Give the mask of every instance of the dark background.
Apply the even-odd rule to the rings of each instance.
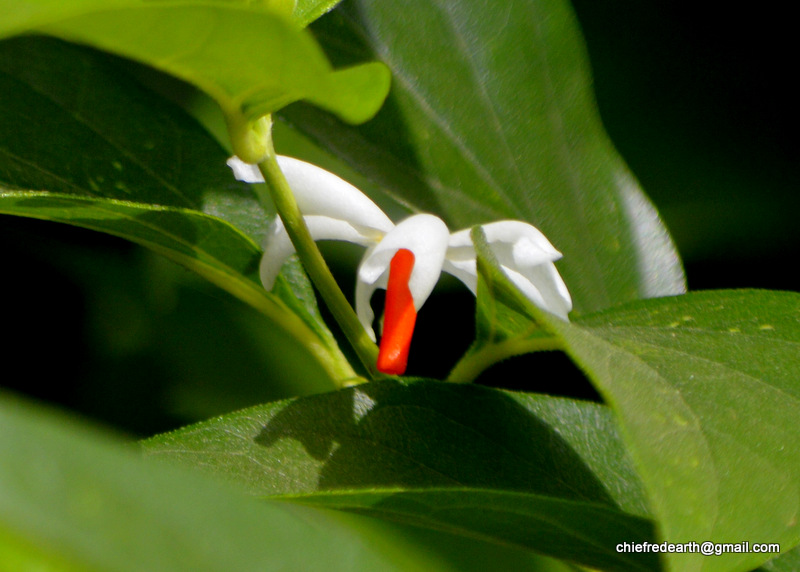
[[[796,45],[790,42],[790,8],[766,3],[739,8],[692,2],[575,0],[573,4],[586,38],[601,116],[612,140],[662,214],[684,258],[690,289],[749,288],[800,290],[796,269],[800,248],[799,147],[797,133]],[[168,262],[126,242],[68,226],[4,216],[0,220],[3,267],[0,282],[6,338],[0,345],[3,365],[0,385],[65,406],[135,436],[146,435],[218,413],[291,394],[281,383],[266,383],[264,371],[280,366],[258,348],[260,323],[242,304]],[[524,389],[596,398],[583,377],[559,354],[522,357],[497,366],[491,374],[516,388],[514,372],[522,367],[541,370],[542,384]],[[425,307],[412,354],[411,373],[443,376],[447,371],[432,370],[435,357],[455,360],[470,341],[469,327],[459,329],[449,345],[426,334],[426,325],[449,319],[450,307],[434,300]],[[559,378],[548,378],[552,367]]]

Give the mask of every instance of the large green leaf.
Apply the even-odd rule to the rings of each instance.
[[[310,286],[298,271],[285,274],[273,295],[264,291],[256,277],[260,250],[253,241],[265,235],[269,218],[246,186],[236,182],[225,164],[226,154],[207,133],[177,108],[154,96],[117,71],[101,55],[51,39],[25,38],[0,43],[0,202],[0,212],[73,224],[113,234],[147,246],[192,269],[260,310],[316,355],[333,377],[350,377],[353,373],[318,313]]]
[[[309,570],[439,570],[435,558],[396,538],[389,540],[369,520],[342,513],[272,502],[255,502],[189,472],[142,460],[126,446],[85,428],[72,419],[44,411],[18,399],[0,393],[0,550],[0,570],[160,571]]]
[[[456,228],[504,218],[524,219],[538,226],[566,256],[559,264],[580,313],[639,298],[684,292],[683,272],[674,247],[656,212],[614,150],[600,124],[592,96],[586,54],[573,16],[565,0],[519,0],[497,3],[473,1],[414,1],[399,12],[394,4],[372,0],[347,1],[312,27],[330,55],[342,62],[378,57],[393,71],[394,81],[389,101],[376,119],[360,128],[351,128],[308,107],[284,109],[283,115],[342,156],[411,209],[435,212]]]
[[[705,292],[635,304],[594,316],[575,325],[551,321],[552,330],[562,337],[572,357],[581,364],[619,415],[630,450],[641,472],[660,523],[663,538],[674,541],[691,538],[722,542],[779,542],[785,551],[800,543],[797,516],[800,506],[800,453],[794,445],[800,438],[797,421],[800,416],[800,294],[759,291]],[[746,569],[767,560],[771,555],[731,554],[711,559],[696,555],[668,555],[677,570],[717,570]]]
[[[652,569],[656,561],[652,555],[618,555],[613,547],[627,539],[652,540],[653,533],[637,477],[629,465],[606,407],[590,403],[419,380],[408,385],[391,382],[375,382],[340,392],[255,407],[153,438],[144,444],[149,454],[179,460],[240,484],[254,495],[281,496],[298,502],[334,506],[504,544],[515,545],[557,557],[613,569]]]
[[[572,358],[582,367],[617,414],[625,441],[644,481],[663,540],[674,542],[742,542],[779,542],[784,552],[800,543],[797,516],[800,506],[800,453],[793,445],[800,437],[796,421],[800,416],[800,294],[762,291],[712,291],[631,303],[570,323],[543,312],[524,300],[487,257],[479,265],[483,281],[491,284],[519,309],[527,307],[528,315],[559,339]],[[669,554],[664,557],[673,570],[746,570],[771,558],[771,554],[737,553],[711,558],[698,554]],[[478,238],[478,248],[486,255],[486,248]]]
[[[370,118],[381,105],[388,89],[388,74],[382,65],[374,63],[334,72],[311,36],[280,12],[238,3],[204,3],[142,2],[130,0],[84,0],[66,3],[54,3],[49,0],[32,0],[22,3],[6,0],[0,3],[5,18],[0,26],[0,37],[39,32],[83,43],[134,59],[178,77],[198,87],[214,98],[224,111],[233,135],[235,149],[247,136],[248,124],[296,100],[306,99],[338,114],[348,121],[359,122]]]

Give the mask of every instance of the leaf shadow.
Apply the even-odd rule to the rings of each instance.
[[[418,379],[407,384],[394,381],[374,382],[329,395],[294,401],[274,416],[254,439],[258,445],[269,448],[286,439],[297,440],[313,458],[323,463],[318,473],[317,490],[378,487],[413,489],[430,488],[472,488],[520,491],[568,500],[591,502],[616,508],[616,503],[586,462],[552,424],[537,416],[507,394],[478,386],[463,386]]]

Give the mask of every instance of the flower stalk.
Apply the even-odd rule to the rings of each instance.
[[[433,214],[415,214],[395,224],[372,200],[355,187],[330,172],[300,160],[276,155],[268,131],[264,146],[267,151],[256,167],[234,156],[227,161],[236,178],[251,183],[266,182],[279,216],[271,225],[260,267],[260,277],[265,288],[271,291],[284,261],[296,251],[308,274],[371,376],[404,375],[417,313],[429,296],[443,271],[461,280],[475,295],[478,287],[478,257],[470,228],[451,234],[445,222]],[[480,225],[481,235],[498,268],[527,301],[565,321],[572,307],[571,297],[554,264],[562,256],[538,229],[523,221],[505,220]],[[356,275],[355,312],[340,290],[315,244],[319,240],[343,240],[367,247]],[[369,301],[378,287],[387,290],[380,351],[375,344],[374,315]],[[483,352],[469,355],[451,379],[462,382],[471,379],[475,366],[498,356]],[[512,355],[520,351],[518,347],[502,347],[498,355]]]
[[[487,345],[476,351],[470,351],[459,360],[445,380],[454,383],[471,383],[484,371],[491,365],[512,357],[535,352],[559,350],[563,349],[561,342],[553,337],[544,337],[528,338],[522,336]]]
[[[378,354],[378,349],[362,326],[355,312],[340,289],[322,256],[306,225],[291,189],[277,162],[277,156],[269,136],[266,156],[258,165],[269,189],[271,198],[293,245],[306,271],[369,374],[374,379],[379,373],[376,367]]]

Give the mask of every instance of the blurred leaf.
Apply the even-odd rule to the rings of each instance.
[[[525,394],[515,394],[478,387],[420,381],[406,385],[390,382],[375,382],[344,391],[255,407],[147,440],[144,448],[151,455],[176,459],[233,481],[259,496],[287,495],[296,502],[340,507],[503,544],[525,547],[544,554],[613,569],[652,569],[656,561],[652,555],[618,555],[612,548],[624,538],[654,539],[639,483],[627,460],[607,409],[596,404]]]
[[[39,32],[86,44],[145,63],[193,84],[212,96],[232,122],[253,121],[294,101],[306,99],[352,122],[364,121],[372,116],[382,104],[388,89],[389,79],[386,69],[378,63],[365,64],[335,73],[311,37],[280,13],[237,3],[194,4],[150,2],[146,3],[129,0],[83,0],[67,3],[54,3],[50,0],[28,0],[22,8],[17,1],[2,0],[0,7],[5,16],[0,28],[0,37]]]
[[[796,374],[800,349],[800,294],[762,291],[712,291],[632,303],[568,323],[538,309],[517,294],[519,308],[527,304],[530,317],[560,338],[568,354],[583,368],[619,418],[626,444],[644,482],[663,541],[685,542],[689,539],[717,542],[778,542],[785,551],[800,543],[797,520],[800,479],[800,453],[793,445],[800,437],[796,421],[800,415],[800,382]],[[711,570],[749,569],[772,557],[768,554],[727,554],[710,559],[700,554],[665,554],[673,570]],[[485,281],[506,282],[506,291],[511,294],[514,289],[489,262],[479,265]]]
[[[312,352],[335,379],[354,375],[320,316],[310,286],[302,273],[287,272],[272,295],[262,290],[256,273],[261,249],[237,227],[258,239],[266,233],[268,218],[247,187],[235,181],[225,163],[226,153],[191,119],[110,68],[101,55],[54,40],[38,38],[25,38],[0,43],[0,205],[0,212],[73,224],[123,237],[153,249],[195,271],[261,311]]]
[[[529,572],[580,572],[579,568],[565,561],[542,556],[525,549],[482,541],[452,533],[441,532],[433,529],[383,521],[385,526],[391,527],[405,540],[410,541],[447,563],[447,569],[456,572],[485,572],[489,570],[513,570]]]
[[[470,2],[412,2],[399,13],[392,3],[367,0],[348,2],[313,26],[316,34],[333,59],[341,63],[373,57],[384,61],[393,72],[394,82],[388,103],[371,123],[353,129],[305,105],[286,109],[281,114],[335,151],[411,209],[439,213],[453,229],[504,218],[523,219],[538,226],[566,256],[558,265],[573,296],[577,312],[593,311],[636,298],[682,293],[685,289],[680,260],[656,212],[614,150],[600,124],[592,95],[586,55],[573,15],[564,0],[517,0],[501,4]]]
[[[390,541],[368,519],[284,503],[254,502],[191,473],[144,461],[121,445],[84,428],[72,420],[36,408],[17,399],[0,394],[0,509],[0,546],[6,544],[14,550],[6,561],[7,553],[0,554],[0,568],[12,563],[40,561],[37,569],[146,571],[312,570],[437,570],[436,560],[404,542]]]

